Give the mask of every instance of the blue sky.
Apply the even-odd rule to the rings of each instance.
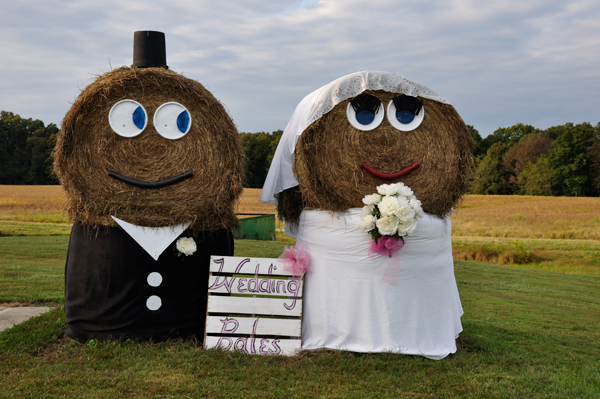
[[[523,123],[543,128],[566,123],[600,122],[600,3],[594,0],[498,0],[491,2],[472,0],[431,0],[419,1],[389,0],[294,0],[168,1],[86,0],[58,1],[0,0],[0,109],[59,125],[78,93],[98,76],[116,67],[132,64],[133,32],[137,30],[158,30],[166,33],[168,63],[171,69],[202,83],[226,106],[239,131],[252,132],[283,129],[299,101],[311,91],[343,75],[369,69],[393,72],[426,85],[448,99],[466,121],[486,136],[498,128]]]

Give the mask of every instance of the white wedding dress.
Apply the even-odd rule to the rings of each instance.
[[[302,331],[302,348],[309,350],[323,348],[361,352],[389,352],[424,356],[433,359],[441,359],[456,351],[455,339],[462,330],[460,318],[463,313],[454,273],[451,239],[451,221],[427,214],[418,220],[418,225],[414,235],[405,238],[405,246],[393,257],[368,253],[369,234],[357,228],[361,209],[352,209],[344,213],[336,213],[314,210],[303,211],[295,235],[310,257],[313,272],[305,274],[304,303]],[[400,267],[396,285],[382,279],[388,268]]]

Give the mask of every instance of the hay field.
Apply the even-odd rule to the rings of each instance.
[[[501,264],[519,264],[524,267],[565,273],[600,274],[600,198],[578,197],[558,197],[467,195],[451,216],[453,224],[453,254],[455,259],[470,260]]]
[[[600,198],[571,197],[497,196],[467,195],[451,215],[453,226],[453,251],[455,259],[480,261],[490,263],[518,265],[524,267],[567,273],[600,274]],[[70,225],[64,209],[65,195],[61,186],[0,186],[0,235],[69,235]],[[260,189],[245,189],[236,210],[240,218],[252,217],[244,214],[275,214],[275,206],[259,203]],[[277,241],[294,242],[284,234],[284,222],[277,220]]]
[[[58,223],[67,223],[68,219],[65,210],[65,205],[66,197],[62,186],[55,185],[41,186],[32,186],[0,185],[0,220],[5,220],[25,222]]]
[[[554,197],[479,195],[467,195],[452,214],[453,237],[473,237],[559,239],[600,241],[600,198],[578,197]],[[69,223],[65,210],[65,194],[61,186],[18,186],[0,185],[0,221],[47,223]],[[236,210],[240,218],[253,216],[244,214],[276,214],[275,205],[259,203],[260,190],[245,188]]]
[[[71,226],[66,213],[66,195],[62,187],[58,185],[44,186],[0,185],[0,235],[69,235]],[[239,218],[253,217],[245,214],[276,214],[275,205],[259,203],[260,189],[245,189],[236,209]],[[277,229],[283,239],[283,222],[277,220]]]
[[[245,213],[254,214],[276,214],[276,209],[274,205],[270,204],[264,204],[258,201],[262,190],[260,189],[245,188],[241,197],[238,205],[236,209],[236,213],[241,214],[237,217],[242,218],[247,217],[251,217],[251,215],[240,215]]]
[[[454,236],[483,237],[533,238],[591,240],[600,240],[600,198],[580,197],[505,196],[497,195],[467,195],[455,210],[452,216]]]

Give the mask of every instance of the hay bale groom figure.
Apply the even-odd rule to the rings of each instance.
[[[165,38],[162,32],[141,31],[134,34],[134,63],[132,67],[121,67],[99,77],[81,93],[64,119],[54,152],[56,172],[67,193],[69,217],[74,221],[65,268],[65,311],[67,324],[66,335],[81,341],[124,337],[156,341],[176,336],[203,335],[206,310],[209,255],[233,255],[233,239],[230,230],[238,224],[233,207],[242,191],[242,180],[244,175],[243,150],[237,130],[221,104],[199,83],[169,70],[166,63]]]

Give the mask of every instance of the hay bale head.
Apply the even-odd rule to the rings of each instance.
[[[71,219],[89,226],[116,226],[111,215],[137,225],[154,227],[171,225],[191,221],[193,230],[212,230],[235,227],[234,205],[242,191],[242,180],[244,175],[243,148],[234,124],[219,101],[198,82],[164,68],[152,68],[122,67],[99,77],[81,93],[63,120],[54,153],[55,171],[68,194],[68,211]],[[174,178],[181,181],[159,187],[144,187],[154,183],[168,181]],[[129,120],[123,123],[123,110],[130,113]],[[122,100],[130,100],[120,108],[114,106]]]
[[[317,209],[339,212],[362,206],[362,197],[376,192],[376,187],[385,183],[402,182],[413,190],[426,212],[444,217],[466,191],[473,140],[465,124],[454,108],[449,104],[425,98],[408,96],[383,90],[366,90],[361,95],[341,101],[329,112],[308,126],[299,138],[295,148],[294,172],[300,185],[279,194],[278,208],[282,217],[290,222],[297,222],[302,208]],[[424,116],[419,126],[413,129],[400,130],[392,124],[387,115],[390,102],[397,102],[399,109],[403,102],[411,103],[415,98],[420,102]],[[356,128],[349,122],[348,105],[353,101],[359,101],[361,96],[368,103],[373,103],[372,109],[387,113],[375,128],[367,131]],[[362,167],[363,163],[378,171],[390,174],[412,166],[417,161],[420,166],[404,176],[389,180],[374,176]]]

